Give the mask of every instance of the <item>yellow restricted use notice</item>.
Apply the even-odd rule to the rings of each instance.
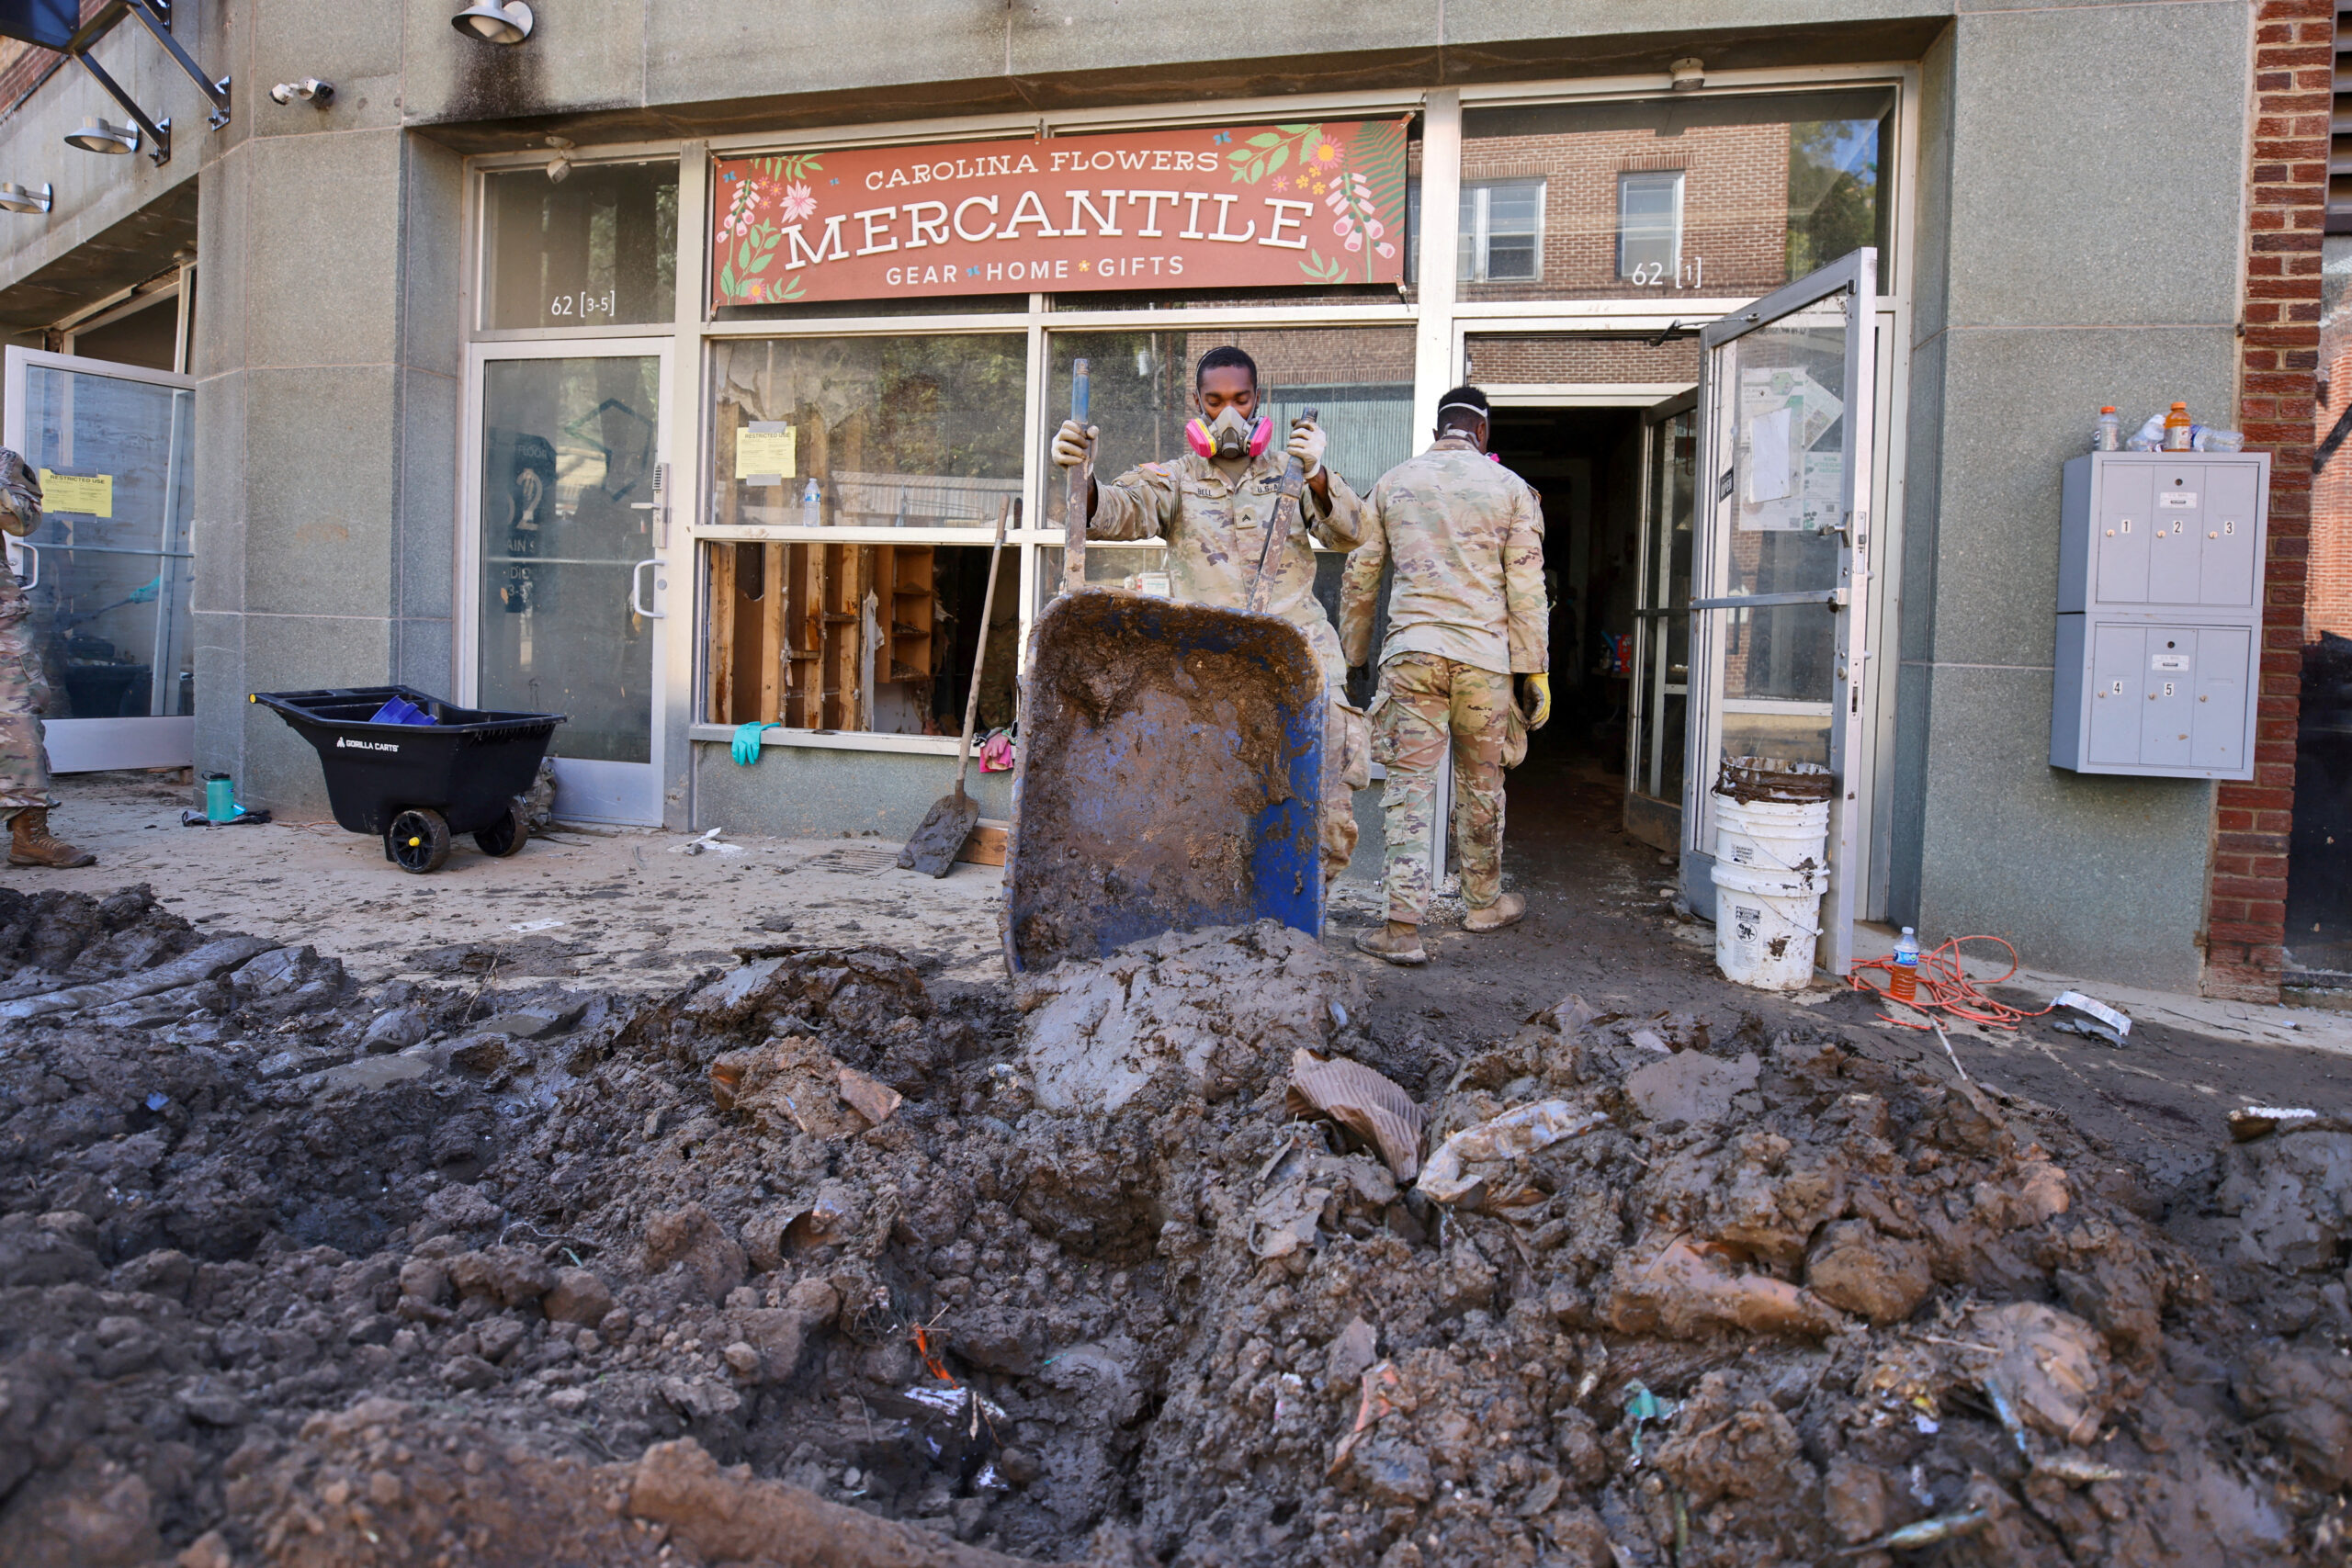
[[[796,477],[797,460],[796,431],[788,424],[754,423],[736,435],[735,478],[739,480],[764,478],[787,479]]]
[[[114,476],[107,474],[85,475],[61,474],[43,468],[40,472],[45,511],[73,513],[104,519],[111,519]]]

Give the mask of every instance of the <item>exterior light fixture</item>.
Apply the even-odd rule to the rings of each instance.
[[[510,46],[519,44],[530,35],[534,23],[532,9],[526,0],[475,0],[453,17],[453,26],[462,33],[490,43]]]
[[[141,132],[136,126],[117,125],[101,118],[93,118],[75,131],[65,136],[64,140],[68,145],[85,152],[107,154],[127,154],[137,151],[141,143]]]
[[[1671,90],[1678,92],[1694,91],[1702,87],[1704,82],[1704,69],[1702,60],[1697,57],[1686,57],[1672,61],[1670,66]]]
[[[294,82],[277,84],[270,89],[270,98],[280,105],[290,105],[297,102],[308,102],[323,110],[335,96],[333,84],[311,77]]]
[[[51,210],[53,197],[52,186],[47,181],[37,190],[14,182],[0,183],[0,209],[17,213],[46,213]]]

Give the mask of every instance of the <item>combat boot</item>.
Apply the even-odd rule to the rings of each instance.
[[[1513,893],[1505,893],[1499,896],[1496,903],[1486,908],[1468,911],[1463,921],[1464,929],[1474,933],[1490,932],[1515,924],[1524,917],[1526,905],[1522,896]]]
[[[28,807],[17,811],[11,820],[12,839],[8,858],[10,865],[70,868],[95,864],[96,857],[50,835],[47,807]]]
[[[1417,966],[1428,962],[1426,952],[1421,943],[1418,925],[1390,919],[1382,926],[1360,933],[1354,943],[1359,950],[1401,966]]]

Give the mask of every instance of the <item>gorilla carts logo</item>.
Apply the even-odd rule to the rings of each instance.
[[[336,744],[338,749],[352,749],[398,754],[401,749],[397,743],[359,740],[338,737]]]

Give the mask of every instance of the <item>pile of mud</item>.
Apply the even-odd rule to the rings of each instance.
[[[2124,1168],[2033,1106],[1889,1065],[1860,1034],[1817,1027],[1713,1042],[1687,1018],[1607,1019],[1570,1001],[1464,1060],[1369,1038],[1354,982],[1319,945],[1275,927],[1168,937],[1010,987],[935,987],[888,950],[775,950],[676,995],[619,1004],[415,989],[360,997],[330,958],[208,942],[134,890],[104,902],[1,900],[0,1212],[0,1561],[26,1564],[778,1562],[1668,1565],[1893,1562],[1916,1544],[1960,1563],[2301,1562],[2341,1560],[2352,1461],[2352,1127],[2313,1116],[2218,1151],[2211,1180],[2162,1212]],[[1294,1108],[1293,1072],[1320,1057],[1363,1063],[1419,1103],[1428,1170]]]

